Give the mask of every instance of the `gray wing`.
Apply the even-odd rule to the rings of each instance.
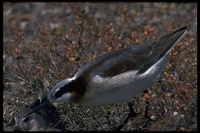
[[[106,54],[100,56],[91,62],[82,67],[76,74],[77,77],[85,75],[83,76],[86,77],[92,77],[96,75],[98,75],[104,77],[108,77],[117,75],[126,71],[133,70],[139,70],[145,66],[149,61],[147,61],[148,58],[151,54],[151,52],[153,48],[153,44],[154,44],[158,41],[154,41],[146,45],[139,45],[124,49],[118,51],[110,52]]]
[[[163,37],[158,40],[150,42],[151,43],[146,44],[133,46],[129,48],[123,49],[118,51],[110,52],[99,57],[82,67],[74,76],[82,78],[86,77],[90,78],[94,76],[98,75],[102,77],[108,77],[117,75],[127,71],[134,70],[138,71],[138,73],[142,73],[144,72],[155,63],[164,56],[167,56],[170,51],[175,44],[182,39],[185,34],[186,27],[184,27],[180,29],[175,31],[174,32]]]

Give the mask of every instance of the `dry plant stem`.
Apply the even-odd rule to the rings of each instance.
[[[20,43],[24,42],[23,41],[24,35],[23,37],[23,32],[20,27],[21,26],[17,25],[15,26],[14,26],[12,30],[13,30],[13,36],[14,34],[13,38],[13,42],[16,47],[16,55],[17,55],[16,59],[20,58],[19,57],[18,53],[19,47],[18,47]],[[17,61],[17,64],[18,68],[20,71],[24,76],[28,82],[30,82],[28,77],[27,77],[25,73],[22,69],[19,63],[19,61]]]
[[[78,56],[75,60],[77,61],[77,64],[79,68],[81,67],[79,61],[81,56],[82,48],[82,44],[81,40],[84,29],[85,24],[84,21],[83,15],[84,15],[85,10],[82,10],[80,16],[79,14],[79,19],[77,25],[78,25],[77,28],[78,26],[77,30],[78,28],[78,33],[76,33],[78,45]]]
[[[78,54],[79,58],[81,56],[81,52],[82,46],[81,40],[84,28],[84,24],[83,15],[85,11],[83,10],[81,13],[80,18],[81,18],[80,22],[81,21],[79,25],[80,27],[80,32],[78,34],[78,40],[79,50],[78,48],[79,51],[78,52],[79,56]]]

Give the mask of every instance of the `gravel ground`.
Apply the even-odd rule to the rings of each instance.
[[[14,118],[24,107],[28,107],[34,100],[37,90],[37,85],[38,79],[47,85],[50,89],[59,81],[65,78],[72,77],[77,70],[83,65],[106,52],[136,45],[158,38],[164,35],[184,26],[188,27],[186,36],[173,50],[170,54],[169,60],[164,72],[159,81],[154,83],[145,94],[143,93],[138,94],[133,100],[135,110],[141,113],[136,117],[131,119],[121,130],[126,131],[140,130],[151,131],[197,131],[197,3],[121,3],[83,3],[79,2],[73,3],[49,3],[30,2],[26,3],[14,3],[4,2],[3,5],[3,102],[3,131],[13,131],[16,124]],[[126,103],[118,103],[100,107],[85,107],[74,104],[57,104],[55,106],[60,115],[60,122],[65,123],[64,131],[109,131],[120,124],[129,111]],[[145,113],[147,102],[149,103],[146,118]],[[48,125],[53,128],[56,127],[56,122]]]

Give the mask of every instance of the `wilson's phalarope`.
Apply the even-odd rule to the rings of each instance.
[[[55,85],[51,91],[49,99],[34,110],[25,116],[26,117],[31,114],[50,103],[75,103],[86,106],[98,106],[121,102],[127,102],[129,106],[130,112],[128,117],[134,112],[130,103],[132,98],[137,94],[149,88],[154,81],[159,78],[165,66],[169,53],[176,44],[185,36],[187,27],[182,28],[177,30],[172,33],[160,38],[160,39],[141,45],[133,46],[129,48],[122,49],[118,51],[114,51],[100,56],[94,60],[84,66],[75,74],[73,78],[65,79]]]

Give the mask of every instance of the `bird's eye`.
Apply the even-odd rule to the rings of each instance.
[[[60,97],[62,94],[62,89],[58,88],[54,93],[55,98],[56,97]]]
[[[28,122],[29,121],[29,117],[26,117],[24,120],[24,122]]]

